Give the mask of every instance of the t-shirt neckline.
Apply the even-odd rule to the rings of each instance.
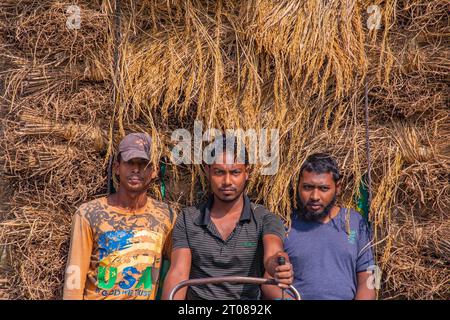
[[[303,219],[298,214],[298,220],[301,221],[309,223],[313,223],[320,226],[327,226],[332,225],[332,222],[336,222],[336,220],[340,217],[341,213],[341,211],[345,208],[339,207],[339,210],[337,214],[332,218],[328,221],[324,223],[323,222],[315,221],[311,221]]]
[[[103,204],[107,207],[114,209],[114,211],[120,214],[131,216],[129,215],[139,215],[148,212],[148,208],[151,204],[152,203],[152,199],[151,198],[147,196],[147,200],[145,205],[142,207],[134,211],[129,210],[116,206],[115,206],[108,204],[108,200],[106,196],[101,199],[102,203]]]

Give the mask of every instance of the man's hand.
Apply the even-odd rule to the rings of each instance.
[[[288,255],[283,250],[283,244],[281,239],[277,236],[272,234],[268,234],[263,237],[264,249],[264,265],[265,269],[268,274],[279,282],[279,287],[286,288],[293,283],[293,274],[292,265],[290,264]],[[279,266],[278,261],[278,257],[285,257],[286,265]]]
[[[277,285],[281,288],[286,289],[293,283],[293,272],[292,265],[290,264],[288,255],[284,252],[279,252],[273,257],[274,259],[276,264],[278,264],[279,258],[280,257],[284,257],[284,258],[286,262],[284,265],[279,265],[275,268],[274,279],[276,279],[279,284]]]

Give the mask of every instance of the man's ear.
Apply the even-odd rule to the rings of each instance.
[[[249,180],[249,176],[250,176],[254,168],[254,167],[248,164],[246,165],[245,166],[245,172],[246,180]]]
[[[151,180],[153,180],[157,178],[158,176],[159,168],[160,167],[156,166],[151,170],[150,177],[151,175]]]
[[[341,193],[341,180],[340,180],[336,182],[336,195],[340,195]]]
[[[116,159],[113,164],[113,174],[118,176],[119,174],[119,168],[120,164]]]
[[[204,165],[204,170],[206,178],[207,178],[208,182],[210,181],[210,166],[207,164]]]

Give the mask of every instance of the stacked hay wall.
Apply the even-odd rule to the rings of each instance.
[[[248,1],[162,0],[120,0],[120,37],[118,68],[114,69],[115,27],[115,1],[58,1],[4,0],[0,5],[0,63],[1,116],[0,161],[4,196],[0,216],[0,239],[9,265],[2,269],[3,291],[11,298],[40,299],[59,299],[61,295],[71,216],[82,202],[106,194],[106,176],[108,160],[119,140],[127,132],[141,130],[151,133],[161,152],[155,153],[154,162],[162,155],[169,156],[172,146],[171,133],[180,127],[193,131],[195,121],[201,121],[204,128],[256,130],[279,129],[280,161],[277,175],[259,175],[262,165],[255,166],[249,186],[251,199],[265,204],[289,224],[291,207],[290,193],[302,162],[311,152],[328,151],[337,157],[344,174],[344,191],[340,205],[355,205],[361,180],[367,172],[364,108],[365,83],[369,91],[369,133],[371,149],[373,200],[369,218],[375,230],[377,262],[382,272],[381,298],[450,299],[449,245],[450,227],[448,74],[449,68],[448,1],[336,1],[252,0]],[[181,207],[204,198],[205,180],[199,165],[171,166],[167,167],[169,199]],[[80,8],[80,26],[76,28],[76,12],[71,5]],[[156,186],[151,195],[161,197]]]

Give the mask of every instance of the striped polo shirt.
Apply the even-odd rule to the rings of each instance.
[[[190,248],[192,256],[190,275],[190,279],[231,276],[263,277],[264,271],[263,256],[264,258],[263,236],[269,234],[277,235],[283,242],[285,235],[285,230],[279,217],[269,212],[265,207],[252,203],[246,195],[244,195],[244,204],[240,219],[230,236],[224,241],[211,219],[210,212],[213,202],[212,195],[208,201],[197,206],[184,208],[178,217],[173,232],[173,250],[180,248]],[[187,299],[255,300],[260,298],[260,287],[256,285],[223,283],[188,287]]]

